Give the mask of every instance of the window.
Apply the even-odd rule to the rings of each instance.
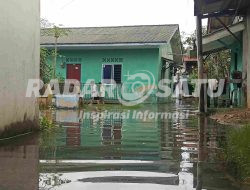
[[[103,67],[103,82],[106,83],[111,83],[113,79],[117,84],[119,84],[121,83],[122,65],[120,64],[112,64],[114,65],[108,64],[104,64]]]

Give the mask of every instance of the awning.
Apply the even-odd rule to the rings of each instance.
[[[204,54],[208,54],[214,52],[216,52],[223,49],[227,49],[233,44],[238,41],[229,33],[229,31],[225,29],[224,29],[213,32],[207,35],[203,36],[203,52]],[[228,27],[231,32],[237,37],[240,39],[242,34],[241,33],[245,28],[245,26],[243,22],[241,22],[234,25]]]

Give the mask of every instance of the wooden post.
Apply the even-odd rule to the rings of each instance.
[[[246,28],[243,32],[243,62],[242,77],[243,81],[242,82],[242,89],[243,93],[242,98],[243,99],[242,102],[241,102],[244,107],[248,107],[247,102],[248,102],[247,99],[247,84],[248,80],[247,82],[248,75],[247,77],[248,61],[248,44],[249,44],[248,40],[248,36],[247,27]],[[247,24],[247,21],[246,22]]]
[[[205,84],[203,85],[204,93],[204,112],[207,113],[207,108],[208,106],[207,107],[208,103],[207,105],[208,100],[207,95],[207,88],[208,88],[207,84]],[[208,83],[207,73],[203,73],[203,79],[207,79],[206,80]]]
[[[198,79],[201,80],[203,79],[203,57],[202,40],[202,21],[201,17],[197,16],[196,19],[196,24],[197,42],[197,51],[198,69]],[[202,84],[200,89],[199,96],[199,110],[202,114],[203,113],[206,111],[205,108],[204,91],[204,85]]]

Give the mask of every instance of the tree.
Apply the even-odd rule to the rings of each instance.
[[[210,54],[206,60],[204,62],[204,68],[208,75],[208,78],[213,79],[224,79],[224,78],[229,76],[230,70],[231,54],[231,50],[229,49],[225,50]]]
[[[188,49],[193,49],[196,42],[196,33],[194,32],[190,34],[188,34],[184,32],[182,32],[181,36],[183,47],[184,54],[185,52],[186,54]]]
[[[185,33],[187,32],[182,32],[181,35],[182,42],[184,51],[184,53],[187,53],[187,50],[190,49],[196,49],[196,30],[194,31],[190,34]],[[207,32],[206,27],[203,27],[202,29],[202,33],[203,35],[207,34]]]
[[[223,50],[213,53],[212,53],[208,56],[204,56],[204,70],[207,72],[208,78],[213,79],[219,79],[224,78],[229,75],[231,56],[231,50],[227,49],[228,50]],[[184,52],[186,53],[188,49],[195,49],[196,44],[196,33],[194,30],[194,32],[190,34],[186,34],[184,31],[182,34],[182,41],[184,48]],[[194,79],[197,75],[197,68],[194,68],[191,74],[190,73],[190,78]],[[206,29],[207,28],[203,28],[203,35],[207,34]]]
[[[52,66],[52,77],[53,79],[56,78],[56,66],[58,53],[58,49],[57,45],[58,43],[58,39],[63,36],[67,36],[70,31],[69,29],[63,28],[62,29],[62,25],[56,26],[55,24],[51,23],[46,19],[41,19],[41,27],[43,30],[41,31],[41,35],[47,36],[51,36],[54,37],[54,50],[53,54],[54,60]]]
[[[42,18],[41,17],[40,24],[41,28],[43,29],[48,28],[50,28],[54,25],[47,20],[48,19]]]

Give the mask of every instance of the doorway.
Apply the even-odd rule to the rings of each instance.
[[[81,64],[67,64],[67,79],[75,79],[79,81],[80,83],[81,79]]]

